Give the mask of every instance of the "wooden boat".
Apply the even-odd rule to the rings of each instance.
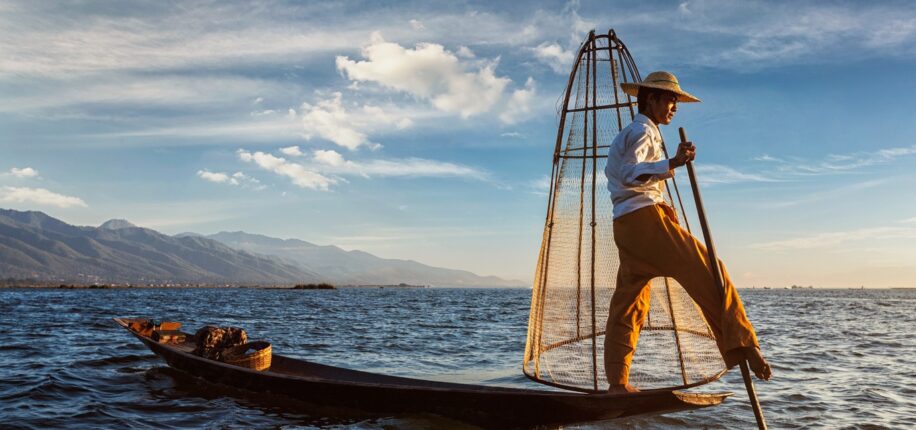
[[[325,365],[274,354],[269,370],[256,371],[193,355],[194,344],[189,333],[186,342],[177,344],[159,343],[128,328],[130,323],[144,319],[117,318],[113,320],[129,331],[172,367],[209,381],[247,390],[280,394],[315,404],[351,408],[374,413],[433,413],[488,428],[507,428],[549,424],[563,424],[696,409],[719,404],[732,393],[694,393],[672,390],[656,390],[625,394],[592,394],[487,386],[431,381],[378,374]]]

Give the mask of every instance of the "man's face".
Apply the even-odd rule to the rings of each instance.
[[[649,98],[650,111],[656,124],[661,124],[665,125],[670,124],[677,110],[677,97],[674,93],[667,92]]]

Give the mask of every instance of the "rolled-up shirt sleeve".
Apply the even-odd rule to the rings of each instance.
[[[647,133],[634,133],[627,137],[626,143],[627,147],[620,166],[621,172],[620,177],[625,186],[634,186],[649,185],[670,178],[674,176],[674,171],[669,168],[669,162],[666,158],[656,161],[646,161],[648,155],[652,144],[652,137]],[[648,179],[642,180],[636,179],[643,175],[650,175]]]

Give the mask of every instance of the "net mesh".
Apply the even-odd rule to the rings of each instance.
[[[635,99],[620,91],[620,83],[639,81],[639,74],[628,51],[611,30],[607,35],[590,35],[579,51],[561,109],[546,222],[536,268],[523,369],[526,375],[537,381],[570,389],[589,392],[605,390],[607,386],[603,363],[604,336],[610,301],[614,291],[619,261],[612,230],[612,207],[604,171],[608,147],[620,130],[631,122],[637,112]],[[698,307],[679,284],[671,278],[657,278],[651,281],[650,311],[644,323],[631,367],[630,384],[642,390],[696,385],[717,378],[725,369],[713,336]]]

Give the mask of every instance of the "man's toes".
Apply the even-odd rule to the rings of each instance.
[[[606,393],[611,394],[617,394],[636,393],[640,391],[636,388],[628,384],[622,385],[611,385]]]
[[[758,379],[765,380],[769,380],[772,375],[772,370],[758,348],[748,348],[746,351],[746,355],[750,368]]]
[[[767,364],[764,365],[763,374],[763,380],[769,380],[772,376],[772,372],[771,367]]]

